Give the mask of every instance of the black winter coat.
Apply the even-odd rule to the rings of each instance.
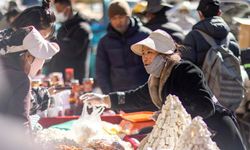
[[[153,31],[157,30],[158,29],[164,30],[165,31],[171,35],[174,40],[178,43],[182,43],[184,39],[185,36],[184,36],[182,28],[178,25],[174,23],[168,22],[167,16],[164,14],[160,15],[158,15],[154,18],[149,21],[149,22],[145,24],[145,26]]]
[[[97,51],[96,64],[96,77],[97,83],[100,87],[103,93],[108,93],[114,91],[122,91],[135,88],[141,85],[147,81],[148,75],[145,70],[141,57],[133,53],[130,48],[131,45],[147,37],[152,30],[143,27],[140,21],[134,18],[130,18],[130,24],[127,31],[123,35],[118,32],[109,24],[106,35],[101,39],[98,45]]]
[[[90,26],[86,20],[81,17],[77,14],[70,19],[63,23],[61,27],[59,28],[56,42],[59,44],[60,48],[60,52],[55,55],[51,60],[48,65],[48,71],[49,73],[54,72],[60,72],[64,73],[65,72],[65,68],[74,68],[75,78],[81,81],[84,76],[85,72],[85,65],[86,57],[89,46],[91,36],[92,32]]]
[[[199,115],[205,118],[211,116],[214,112],[214,106],[211,97],[212,97],[211,93],[208,89],[206,83],[203,78],[203,75],[199,68],[187,61],[184,61],[174,66],[169,77],[164,85],[161,95],[163,100],[170,94],[178,96],[184,106],[188,112],[193,116]],[[139,108],[143,110],[157,110],[152,101],[149,93],[148,82],[135,90],[130,91],[126,92],[125,99],[126,103],[123,105],[118,105],[118,103],[115,96],[114,98],[111,93],[112,105],[115,110],[116,107],[126,111],[133,111]],[[164,101],[161,103],[164,104]]]
[[[184,44],[186,48],[186,49],[182,51],[182,58],[188,60],[189,60],[201,68],[207,52],[210,48],[211,47],[208,43],[197,30],[200,30],[206,33],[215,39],[218,44],[224,39],[226,38],[229,33],[230,38],[229,49],[233,52],[236,57],[240,57],[240,52],[239,47],[235,38],[232,33],[229,32],[230,30],[228,26],[222,18],[218,16],[213,16],[215,17],[207,18],[199,22],[195,25],[193,27],[192,31],[189,32],[185,38],[183,45]]]
[[[190,62],[186,61],[182,61],[174,66],[171,72],[169,77],[163,87],[162,93],[161,94],[163,102],[161,103],[165,103],[166,97],[170,94],[178,96],[184,107],[187,111],[193,117],[198,116],[202,116],[210,129],[212,129],[216,134],[213,140],[215,140],[220,149],[225,150],[244,150],[244,146],[239,132],[237,128],[231,118],[224,110],[225,109],[218,104],[215,104],[212,99],[212,95],[205,81],[205,79],[201,70]],[[125,103],[120,101],[120,99],[117,93],[113,93],[109,94],[111,99],[112,109],[121,109],[126,111],[151,110],[157,110],[150,98],[148,83],[147,83],[140,87],[135,90],[127,91],[125,93]]]

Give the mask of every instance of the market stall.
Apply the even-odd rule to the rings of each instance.
[[[110,115],[102,115],[104,108],[100,107],[84,105],[81,116],[64,116],[48,118],[42,118],[40,122],[45,128],[37,132],[36,133],[36,141],[45,145],[51,145],[55,147],[53,148],[66,150],[77,149],[81,150],[86,149],[103,150],[107,149],[114,150],[121,150],[140,149],[144,150],[155,149],[164,149],[179,150],[183,149],[194,150],[198,149],[215,150],[220,149],[215,145],[217,144],[210,139],[212,135],[207,128],[206,124],[203,122],[201,117],[197,117],[192,120],[190,115],[186,111],[177,97],[169,95],[165,104],[162,108],[161,112],[157,118],[156,123],[152,119],[153,112],[141,112]],[[145,127],[153,127],[152,132],[147,135],[142,133],[140,137],[139,131]],[[88,111],[91,107],[92,111]],[[65,123],[67,124],[65,128]]]

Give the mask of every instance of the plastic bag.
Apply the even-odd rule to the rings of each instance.
[[[73,123],[72,129],[71,129],[74,139],[77,143],[82,145],[86,145],[90,139],[96,136],[98,136],[98,134],[102,134],[103,132],[102,128],[100,115],[102,114],[105,108],[105,107],[92,106],[85,103],[83,107],[82,113],[79,119]],[[92,110],[90,113],[89,110]]]

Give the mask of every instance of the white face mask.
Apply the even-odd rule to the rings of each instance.
[[[39,70],[42,69],[43,65],[45,61],[46,60],[42,59],[35,58],[31,65],[31,66],[29,74],[30,77],[35,77]]]
[[[166,61],[163,57],[162,55],[157,55],[153,60],[151,64],[144,66],[148,74],[150,74],[158,78],[159,78],[162,70],[165,65]]]
[[[59,13],[55,11],[54,13],[56,18],[56,22],[62,23],[66,21],[68,19],[66,15],[65,17],[65,14],[62,12]]]

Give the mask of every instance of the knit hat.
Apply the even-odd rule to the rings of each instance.
[[[125,0],[114,0],[110,3],[108,11],[109,18],[111,18],[115,16],[116,15],[124,15],[131,16],[131,12],[130,8],[128,4]]]

